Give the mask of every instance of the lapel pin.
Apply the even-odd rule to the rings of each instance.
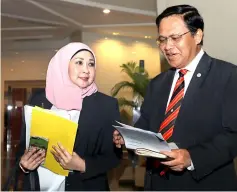
[[[201,73],[199,73],[198,72],[197,77],[201,77]]]

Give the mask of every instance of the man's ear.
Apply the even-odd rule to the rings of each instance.
[[[203,31],[200,29],[198,29],[194,37],[195,40],[197,45],[200,44],[203,38]]]

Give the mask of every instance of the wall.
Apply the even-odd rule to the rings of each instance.
[[[135,39],[116,36],[106,36],[107,38],[105,40],[105,36],[93,33],[87,33],[82,33],[82,38],[84,43],[89,45],[94,51],[96,55],[97,59],[97,73],[96,82],[100,90],[101,91],[109,95],[112,87],[117,83],[124,80],[129,80],[125,74],[121,73],[120,65],[129,61],[135,61],[139,64],[139,60],[145,60],[145,68],[152,77],[156,76],[160,71],[159,53],[156,45],[155,40],[139,39]]]

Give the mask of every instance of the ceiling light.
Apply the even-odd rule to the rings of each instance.
[[[104,8],[103,13],[108,14],[110,13],[110,10],[109,9],[105,9]]]
[[[109,38],[105,37],[106,40]]]
[[[18,54],[18,52],[15,52],[15,54]]]
[[[151,39],[151,36],[145,36],[146,39]]]
[[[23,60],[20,62],[24,63],[26,61]]]
[[[113,32],[113,35],[119,35],[119,33]]]
[[[15,70],[14,69],[10,69],[11,72]]]

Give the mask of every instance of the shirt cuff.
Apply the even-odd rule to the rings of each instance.
[[[24,173],[29,173],[29,171],[27,171],[22,167],[20,163],[19,162],[19,166]]]
[[[188,167],[186,168],[190,171],[193,171],[195,169],[192,161],[191,160],[191,165]]]

